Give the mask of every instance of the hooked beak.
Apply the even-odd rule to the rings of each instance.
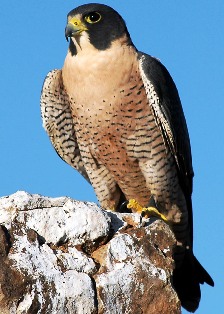
[[[67,42],[68,40],[68,38],[71,37],[75,36],[80,35],[81,32],[88,30],[86,26],[77,18],[73,17],[73,18],[69,20],[65,29],[65,35]]]

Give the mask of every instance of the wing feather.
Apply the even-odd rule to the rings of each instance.
[[[182,182],[187,190],[187,193],[191,195],[192,191],[192,185],[193,173],[192,160],[189,136],[185,118],[176,86],[167,70],[157,59],[145,54],[139,53],[140,63],[140,70],[147,95],[152,106],[155,118],[162,131],[163,135],[171,150],[175,158],[178,169]]]
[[[148,55],[139,52],[140,71],[149,102],[152,107],[155,119],[161,130],[164,139],[172,153],[175,159],[179,177],[179,181],[186,199],[188,211],[189,223],[192,245],[193,243],[193,225],[192,204],[191,197],[193,185],[193,172],[191,151],[190,142],[187,126],[177,88],[166,68],[156,59]]]
[[[42,90],[41,97],[41,114],[43,122],[43,126],[50,138],[52,144],[59,156],[67,163],[77,170],[89,181],[88,175],[86,172],[81,156],[75,132],[74,120],[73,119],[70,107],[68,95],[64,89],[61,70],[54,70],[49,72],[45,79]]]

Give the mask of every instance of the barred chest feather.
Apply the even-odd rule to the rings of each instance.
[[[123,167],[125,163],[129,165],[130,160],[135,161],[139,154],[139,147],[143,145],[142,138],[146,139],[148,148],[141,152],[141,157],[148,157],[150,153],[148,142],[151,135],[156,126],[151,108],[149,105],[142,80],[140,75],[139,64],[137,58],[137,54],[133,47],[124,46],[124,47],[114,45],[114,47],[108,51],[91,51],[92,58],[88,55],[80,53],[75,56],[68,54],[63,70],[63,81],[70,98],[73,117],[76,122],[76,135],[81,138],[90,149],[92,154],[106,163],[108,158],[117,158],[117,164]]]

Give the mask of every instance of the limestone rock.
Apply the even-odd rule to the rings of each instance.
[[[75,313],[80,314],[97,313],[128,314],[180,313],[180,303],[171,283],[173,267],[172,253],[175,240],[170,228],[163,222],[152,218],[141,221],[139,214],[125,214],[108,212],[99,208],[96,204],[75,201],[67,197],[53,198],[44,197],[39,195],[31,195],[25,192],[18,192],[10,196],[1,198],[0,205],[0,313],[20,314],[31,313]]]

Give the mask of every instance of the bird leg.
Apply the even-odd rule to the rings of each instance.
[[[154,196],[151,196],[148,207],[143,207],[134,199],[130,199],[127,205],[127,208],[136,210],[135,211],[135,212],[140,213],[142,217],[147,217],[145,218],[153,217],[157,217],[161,219],[167,223],[168,221],[168,220],[164,215],[160,213],[156,207],[155,201],[153,197]]]

